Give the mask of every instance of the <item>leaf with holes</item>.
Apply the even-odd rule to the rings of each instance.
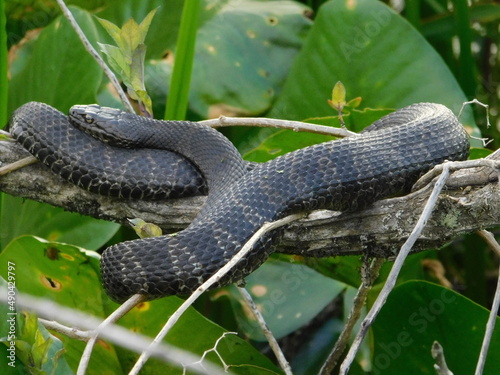
[[[16,287],[19,292],[50,299],[60,304],[97,316],[104,316],[104,306],[112,302],[104,295],[99,278],[98,254],[83,250],[74,246],[53,242],[46,241],[32,236],[22,236],[11,242],[0,255],[0,275],[7,280],[8,274],[8,264],[14,264],[14,270]],[[120,367],[114,348],[100,341],[94,350],[91,361],[91,366],[98,366],[104,372],[114,373],[116,368]],[[66,351],[66,359],[69,365],[73,370],[77,368],[85,343],[61,335],[60,337]],[[37,353],[41,354],[44,348],[40,346]],[[35,338],[32,344],[36,344]]]

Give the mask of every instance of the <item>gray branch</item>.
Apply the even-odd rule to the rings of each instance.
[[[314,211],[308,218],[289,225],[282,242],[278,248],[279,252],[314,256],[367,254],[385,257],[394,255],[410,234],[430,193],[430,188],[425,188],[406,196],[379,201],[364,211],[349,213],[342,213],[327,211]],[[155,202],[125,200],[97,195],[78,188],[64,181],[38,162],[0,177],[0,190],[8,194],[47,203],[86,215],[127,224],[127,218],[139,218],[158,225],[166,232],[178,231],[186,227],[196,215],[204,201],[204,196]],[[497,174],[489,168],[481,167],[461,170],[454,173],[447,184],[451,187],[441,194],[434,212],[415,247],[415,251],[441,246],[465,233],[481,229],[500,226],[500,187]],[[20,146],[14,142],[0,141],[0,167],[30,155]],[[496,152],[492,158],[500,160],[500,152]]]

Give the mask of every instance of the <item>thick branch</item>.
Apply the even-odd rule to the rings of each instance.
[[[392,256],[409,235],[420,214],[431,189],[424,189],[406,196],[377,202],[369,209],[359,212],[342,214],[328,211],[316,211],[305,219],[289,226],[277,251],[307,255],[348,255],[368,253],[380,256]],[[101,196],[84,191],[62,180],[42,165],[38,163],[0,177],[0,191],[13,195],[44,202],[93,217],[125,223],[127,218],[140,218],[158,225],[166,231],[175,231],[183,228],[191,222],[204,201],[204,196],[158,202],[136,201],[127,201]],[[464,233],[500,225],[500,187],[495,173],[484,168],[473,168],[456,172],[450,182],[454,190],[444,191],[432,216],[416,246],[416,250],[440,246]],[[0,142],[0,167],[30,155],[15,142]],[[500,160],[500,152],[495,157]]]

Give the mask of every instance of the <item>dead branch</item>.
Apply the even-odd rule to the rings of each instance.
[[[308,218],[290,225],[278,250],[280,252],[315,256],[367,254],[385,257],[392,256],[407,238],[414,226],[430,193],[430,189],[423,189],[406,196],[380,201],[364,211],[351,213],[342,213],[327,211],[315,211]],[[204,197],[195,197],[156,202],[124,200],[96,195],[78,188],[64,181],[42,165],[38,163],[0,177],[0,190],[8,194],[47,203],[89,216],[118,222],[127,225],[127,218],[139,218],[158,225],[166,232],[177,231],[186,227],[196,215],[204,201]],[[485,167],[460,170],[454,173],[447,184],[452,187],[441,194],[432,217],[415,246],[415,250],[441,246],[464,233],[500,225],[500,188],[497,173]],[[0,146],[0,167],[30,155],[16,142],[1,141]],[[500,160],[500,152],[496,152],[491,159]]]

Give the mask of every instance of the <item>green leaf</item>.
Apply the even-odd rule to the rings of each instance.
[[[124,50],[125,48],[124,44],[122,41],[121,33],[121,29],[117,26],[111,22],[107,20],[102,18],[96,17],[99,22],[119,47],[119,48]]]
[[[106,54],[108,62],[111,67],[122,79],[126,84],[130,85],[129,76],[130,78],[130,62],[126,60],[121,49],[113,45],[105,44],[98,43],[99,46],[102,52]]]
[[[336,109],[338,111],[342,111],[342,110],[346,104],[346,91],[345,86],[341,83],[343,82],[338,81],[334,86],[332,92],[331,100],[328,101],[328,102],[332,108]]]
[[[108,21],[98,19],[115,41],[118,47],[106,44],[99,43],[101,50],[105,53],[112,68],[121,78],[126,87],[131,98],[139,102],[140,107],[145,109],[145,113],[152,114],[152,103],[150,98],[145,91],[144,76],[144,61],[146,54],[146,46],[144,42],[149,26],[156,11],[154,8],[146,17],[140,25],[131,17],[120,29]]]
[[[151,11],[148,14],[143,20],[140,24],[138,28],[138,44],[144,44],[145,39],[150,28],[151,23],[158,9],[159,8],[156,8]]]
[[[46,204],[32,201],[27,201],[18,197],[4,196],[3,208],[0,214],[0,245],[2,249],[11,241],[18,236],[25,234],[31,234],[54,241],[65,242],[75,245],[94,250],[103,246],[116,232],[120,228],[119,224],[83,216],[77,213],[70,213],[61,208],[50,206]],[[14,221],[12,217],[13,212],[17,213]]]
[[[19,292],[50,299],[64,306],[68,306],[99,317],[104,316],[104,307],[113,304],[104,293],[99,278],[98,256],[95,252],[85,251],[73,246],[54,242],[50,242],[31,236],[23,236],[10,243],[0,255],[0,276],[7,278],[7,265],[9,261],[15,265],[15,279],[16,287]],[[107,371],[114,374],[119,365],[115,351],[107,345],[96,345],[92,355],[91,364],[98,367],[103,373]],[[76,369],[85,345],[83,342],[61,335],[60,338],[66,350],[65,358],[72,369]],[[29,328],[33,338],[31,343],[35,343],[35,328]],[[41,359],[42,353],[36,353]],[[56,352],[51,352],[54,356]]]
[[[430,283],[419,281],[411,281],[400,285],[394,289],[373,325],[374,342],[373,365],[372,374],[435,374],[433,367],[434,362],[430,353],[432,343],[436,340],[442,345],[448,366],[455,375],[473,374],[483,338],[488,313],[485,309],[453,291]],[[500,350],[500,318],[497,318],[496,327],[491,341],[484,374],[500,374],[500,358],[497,354]]]
[[[194,57],[197,33],[201,8],[201,0],[193,0],[188,2],[184,2],[176,49],[175,62],[171,79],[169,95],[166,105],[164,117],[165,120],[184,120],[187,112]]]
[[[238,148],[244,152],[245,159],[253,161],[264,162],[289,152],[315,144],[333,140],[332,136],[323,135],[305,132],[295,132],[291,130],[281,130],[267,129],[263,131],[260,129],[255,129],[249,134],[256,133],[260,136],[257,140],[262,140],[261,143],[256,143],[253,149],[247,150],[238,143]],[[356,110],[347,111],[344,107],[344,113],[342,117],[348,130],[359,131],[376,120],[392,111],[385,109],[376,110],[366,109],[362,111]],[[337,127],[341,126],[337,115],[333,116],[308,118],[306,122],[329,126]],[[246,139],[246,147],[250,147],[250,142]]]
[[[213,352],[208,353],[207,360],[221,366],[221,357],[229,367],[229,372],[237,374],[275,374],[280,372],[268,359],[249,344],[234,334],[228,334],[224,329],[208,320],[191,307],[180,319],[166,337],[166,342],[202,356],[204,352],[215,347],[217,340],[222,339],[217,347],[220,358]],[[175,312],[184,300],[173,296],[158,300],[142,303],[133,309],[120,320],[120,324],[132,331],[137,332],[153,337],[158,333],[169,316]],[[153,360],[149,360],[144,369],[144,373],[158,374],[156,373],[183,374],[182,370],[175,366]],[[128,371],[137,358],[137,354],[118,349],[120,361],[125,371]]]
[[[0,340],[10,352],[13,340],[15,340],[15,355],[16,359],[9,358],[9,362],[13,362],[17,368],[21,364],[28,368],[30,373],[37,374],[47,374],[62,375],[72,373],[65,359],[62,342],[59,339],[48,332],[43,325],[39,323],[37,316],[27,311],[22,311],[18,311],[16,315],[4,315],[9,321],[13,318],[16,324],[14,330],[5,331],[2,325],[0,332]],[[6,332],[12,333],[15,338],[6,335]]]
[[[34,100],[50,104],[65,112],[76,103],[91,103],[96,101],[96,93],[101,81],[102,72],[97,64],[83,46],[79,38],[64,17],[60,16],[40,32],[37,38],[24,45],[17,53],[12,55],[11,69],[17,73],[13,75],[9,87],[9,112],[27,102]],[[86,12],[74,7],[70,7],[77,22],[91,42],[95,43],[97,34],[92,17]],[[26,49],[30,51],[26,58],[22,52]]]
[[[457,82],[440,56],[409,23],[382,2],[367,0],[360,0],[355,2],[333,1],[327,2],[321,7],[303,48],[295,60],[282,93],[268,116],[299,120],[313,116],[326,116],[331,113],[326,101],[330,96],[332,86],[336,81],[341,81],[350,95],[363,97],[364,106],[372,108],[398,108],[418,102],[435,102],[444,104],[457,113],[466,99]],[[468,127],[476,129],[469,111],[469,116],[463,119],[463,123]]]
[[[12,242],[0,256],[0,276],[6,277],[8,261],[15,265],[15,279],[17,289],[21,292],[50,299],[60,304],[100,317],[110,313],[119,306],[111,301],[105,294],[100,283],[98,257],[96,253],[80,249],[69,245],[46,241],[30,236],[23,236]],[[167,337],[167,342],[202,356],[205,351],[213,348],[218,339],[225,335],[217,351],[235,374],[253,373],[258,374],[279,373],[277,369],[268,358],[261,354],[249,344],[234,335],[225,334],[225,330],[208,320],[191,308],[186,312]],[[155,337],[167,319],[183,303],[182,298],[170,297],[159,300],[140,304],[120,320],[120,324],[134,331]],[[95,347],[90,364],[91,368],[99,369],[99,373],[114,373],[121,368],[130,369],[131,364],[137,359],[137,355],[116,347],[103,342]],[[85,343],[60,335],[66,351],[65,357],[72,369],[77,368]],[[153,361],[149,361],[146,367],[153,373],[159,373],[159,368],[170,374],[181,374],[182,370],[175,366]],[[214,353],[210,353],[206,358],[220,365],[220,358]],[[27,332],[33,332],[29,343],[34,343],[35,339],[35,328],[30,328]],[[38,354],[38,359],[42,357],[43,347]],[[32,344],[28,344],[27,351]]]
[[[291,264],[280,261],[268,261],[246,278],[246,288],[252,296],[274,336],[279,339],[292,332],[309,322],[313,318],[340,293],[346,288],[345,284],[326,277],[301,264]],[[235,286],[230,286],[229,291],[232,296],[231,301],[241,331],[252,340],[265,341],[266,339],[252,313],[245,308],[246,305],[241,295]]]
[[[140,238],[144,238],[160,236],[162,235],[162,231],[160,227],[151,223],[148,223],[141,219],[137,218],[138,219],[129,219],[128,221],[132,224],[132,228],[137,234]]]

